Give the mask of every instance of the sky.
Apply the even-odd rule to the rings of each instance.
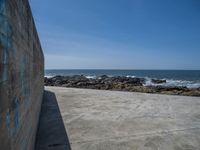
[[[45,65],[46,69],[183,69],[200,70],[200,0],[29,0],[35,21],[45,57]]]

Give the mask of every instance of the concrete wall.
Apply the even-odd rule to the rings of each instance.
[[[44,58],[40,43],[32,16],[28,1],[29,0],[0,0],[0,150],[30,150],[34,149],[35,138],[41,105],[43,93],[44,62]]]

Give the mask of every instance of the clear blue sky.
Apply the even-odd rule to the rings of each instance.
[[[40,38],[45,55],[47,69],[200,69],[200,0],[29,0],[33,13]]]

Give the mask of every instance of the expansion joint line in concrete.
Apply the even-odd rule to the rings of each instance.
[[[123,136],[109,137],[102,138],[98,139],[93,139],[89,140],[81,141],[70,142],[70,144],[83,143],[97,142],[111,140],[117,139],[128,138],[136,138],[148,136],[164,135],[166,136],[167,135],[177,132],[181,132],[189,130],[200,130],[200,128],[195,127],[193,128],[177,129],[177,130],[161,131],[154,132],[150,133],[145,133],[135,134]]]

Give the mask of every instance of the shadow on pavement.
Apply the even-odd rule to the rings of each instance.
[[[42,105],[41,110],[39,124],[36,139],[36,143],[35,150],[71,150],[70,144],[69,141],[65,127],[63,121],[60,111],[55,94],[49,91],[45,91]]]

